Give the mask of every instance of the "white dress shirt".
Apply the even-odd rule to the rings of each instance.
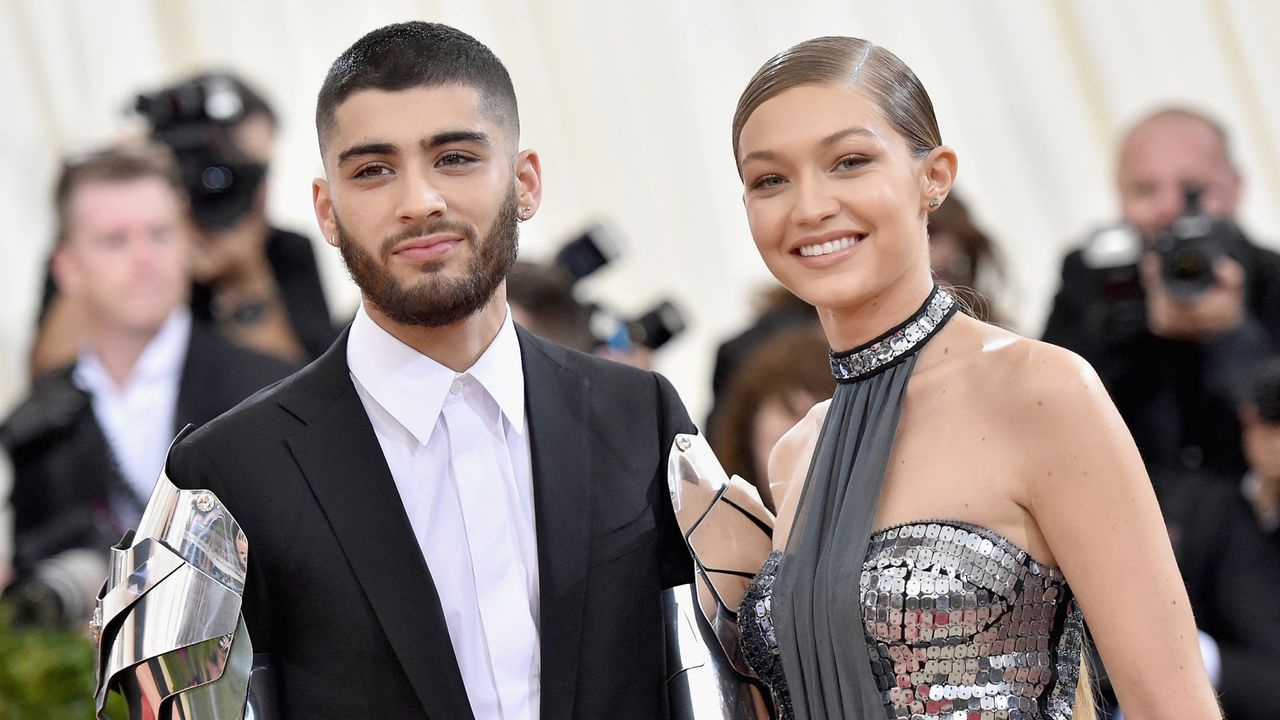
[[[361,306],[348,334],[347,360],[353,382],[375,432],[440,599],[454,652],[473,712],[478,719],[533,720],[539,719],[540,663],[538,572],[530,454],[527,436],[521,352],[509,310],[495,339],[471,368],[460,374],[413,350],[376,325]]]
[[[176,408],[180,384],[189,344],[192,320],[190,309],[184,306],[174,311],[147,345],[122,385],[117,384],[92,348],[87,346],[79,353],[72,380],[91,395],[94,414],[107,440],[114,458],[128,486],[142,503],[146,502],[164,465],[168,449],[174,437]],[[119,518],[129,527],[136,526],[139,516]],[[122,506],[117,512],[126,512]]]

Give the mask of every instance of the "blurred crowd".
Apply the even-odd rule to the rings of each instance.
[[[208,72],[138,99],[138,109],[150,128],[146,137],[66,159],[49,199],[58,219],[31,357],[31,391],[0,423],[0,444],[12,464],[13,558],[0,558],[0,587],[24,623],[83,624],[104,574],[106,549],[137,522],[175,433],[204,423],[325,352],[346,320],[331,317],[308,237],[273,226],[266,215],[266,183],[277,121],[269,103],[237,76]],[[1146,116],[1130,129],[1117,148],[1116,190],[1122,217],[1103,224],[1063,260],[1061,281],[1042,338],[1080,354],[1096,368],[1138,444],[1163,510],[1201,633],[1206,662],[1230,718],[1280,718],[1280,697],[1256,691],[1280,671],[1280,458],[1280,256],[1256,243],[1234,220],[1244,189],[1225,130],[1210,116],[1172,107]],[[822,329],[814,309],[779,287],[761,289],[754,322],[714,350],[713,406],[702,427],[727,470],[748,480],[772,508],[767,469],[770,452],[783,433],[835,390]],[[548,263],[519,263],[507,281],[514,320],[536,333],[578,350],[645,367],[686,322],[678,307],[665,299],[637,318],[582,299],[577,283],[618,255],[607,228],[594,226],[571,241]],[[1007,277],[998,246],[954,194],[930,219],[931,262],[937,282],[950,286],[973,316],[1001,325]]]

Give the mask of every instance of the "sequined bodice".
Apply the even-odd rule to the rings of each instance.
[[[1071,718],[1082,644],[1082,616],[1059,570],[1036,562],[1006,538],[985,528],[949,521],[908,523],[882,530],[871,537],[860,580],[865,638],[887,717],[916,720],[995,719],[1003,720],[1066,720]],[[782,718],[794,717],[770,617],[772,589],[783,554],[774,552],[744,595],[738,618],[746,660],[771,689]]]

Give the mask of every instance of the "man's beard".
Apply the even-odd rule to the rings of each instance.
[[[379,250],[381,262],[351,238],[335,214],[339,249],[350,276],[361,290],[366,301],[391,320],[402,325],[436,327],[451,325],[474,315],[487,304],[509,272],[516,259],[518,246],[515,190],[512,188],[495,217],[492,228],[481,243],[477,243],[476,229],[472,226],[437,218],[406,229],[384,240]],[[394,247],[406,240],[434,233],[454,233],[462,236],[465,243],[471,245],[472,255],[461,277],[444,277],[445,261],[430,261],[422,263],[420,279],[410,284],[401,284],[386,267]]]

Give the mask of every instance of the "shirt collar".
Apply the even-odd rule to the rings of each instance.
[[[464,374],[473,377],[494,400],[514,430],[522,436],[525,430],[524,381],[519,343],[509,309],[495,338],[477,361],[464,373],[458,373],[415,350],[394,337],[370,318],[361,304],[352,323],[347,346],[347,363],[353,377],[371,397],[422,444],[426,445],[434,429],[453,380]]]
[[[188,307],[182,306],[172,312],[161,327],[148,343],[131,370],[123,386],[117,386],[92,346],[86,345],[78,356],[73,377],[80,387],[94,393],[101,392],[109,388],[117,392],[125,392],[137,385],[170,381],[177,383],[180,379],[187,355],[192,325],[192,315]]]

